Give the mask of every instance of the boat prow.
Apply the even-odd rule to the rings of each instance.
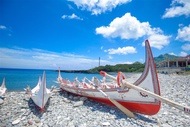
[[[31,98],[35,104],[39,107],[41,111],[43,110],[49,98],[51,93],[49,89],[46,88],[46,74],[44,70],[42,81],[41,82],[41,78],[40,77],[38,83],[31,91]]]
[[[4,96],[6,92],[7,89],[5,85],[5,78],[3,78],[2,85],[0,87],[0,97]]]

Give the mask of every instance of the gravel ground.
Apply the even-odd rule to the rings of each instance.
[[[86,127],[102,127],[106,126],[115,127],[162,127],[186,127],[190,126],[190,114],[185,114],[184,112],[169,106],[163,103],[159,112],[155,115],[151,116],[139,114],[135,114],[137,118],[129,118],[123,113],[115,107],[108,106],[86,98],[73,95],[69,93],[60,91],[56,89],[46,105],[44,112],[40,113],[38,108],[29,97],[23,92],[7,92],[4,100],[0,99],[0,127],[20,127],[24,126],[31,127]],[[168,75],[162,74],[158,74],[160,85],[161,93],[163,97],[170,99],[181,104],[185,106],[190,106],[190,75],[180,75],[172,74]],[[135,74],[131,77],[136,78],[140,75]]]

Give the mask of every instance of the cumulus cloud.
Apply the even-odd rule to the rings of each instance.
[[[187,53],[182,51],[181,53],[180,51],[180,56],[184,57],[188,55]]]
[[[130,13],[126,13],[124,16],[115,18],[109,25],[110,26],[103,26],[96,28],[96,34],[100,34],[107,38],[109,37],[114,38],[119,37],[122,39],[137,39],[144,36],[150,40],[150,45],[155,48],[162,49],[164,45],[165,46],[169,44],[169,40],[171,36],[167,36],[163,34],[163,31],[159,28],[151,28],[151,24],[150,26],[149,22],[140,22],[136,17],[132,16],[131,15]]]
[[[130,54],[137,53],[136,48],[135,48],[131,46],[127,46],[127,47],[120,48],[120,47],[116,49],[111,48],[113,49],[104,50],[104,52],[108,52],[108,54],[122,54],[122,55],[126,54]]]
[[[112,11],[112,9],[118,7],[116,6],[120,5],[133,1],[131,0],[67,0],[73,2],[77,5],[78,8],[82,8],[83,10],[87,10],[91,12],[92,12],[93,15],[97,15],[103,13],[107,11]]]
[[[186,41],[190,42],[190,23],[189,26],[186,26],[178,29],[178,34],[176,38],[177,40]]]
[[[167,8],[165,11],[165,15],[164,13],[163,18],[170,18],[179,16],[183,15],[188,16],[190,15],[190,0],[173,0],[171,4],[171,8]]]
[[[83,18],[81,18],[75,14],[74,13],[71,15],[64,15],[63,14],[62,19],[72,19],[83,20]]]
[[[153,34],[149,36],[148,39],[150,43],[150,46],[154,47],[158,49],[162,49],[163,47],[168,45],[169,44],[169,40],[170,36],[166,36],[161,34]],[[145,43],[145,42],[143,42],[142,44],[144,47]]]
[[[172,55],[177,56],[175,53],[171,52],[171,53],[168,54]]]
[[[23,68],[42,69],[57,69],[58,67],[62,67],[60,68],[64,69],[89,69],[97,66],[99,61],[96,59],[91,59],[85,56],[78,55],[67,53],[60,53],[52,52],[44,50],[38,49],[28,49],[20,48],[16,47],[18,48],[0,48],[0,59],[2,60],[0,63],[0,68]],[[105,60],[101,60],[101,64],[104,65],[110,63],[110,62]]]
[[[190,51],[190,43],[189,43],[182,45],[182,49],[185,51]]]

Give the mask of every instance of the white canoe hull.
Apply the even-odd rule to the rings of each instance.
[[[6,92],[7,89],[5,85],[5,77],[2,82],[2,85],[0,87],[0,96],[4,96]]]
[[[43,110],[49,98],[51,93],[49,89],[46,88],[46,79],[45,72],[44,72],[42,80],[42,83],[39,78],[39,81],[36,87],[31,90],[32,91],[31,98],[36,105],[42,110]]]

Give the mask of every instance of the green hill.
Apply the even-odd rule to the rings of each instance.
[[[102,66],[93,68],[93,69],[88,70],[89,72],[94,73],[98,73],[99,71],[114,72],[122,71],[123,72],[142,72],[144,69],[145,65],[139,62],[136,62],[132,64],[124,64],[110,65]]]
[[[154,60],[156,64],[157,64],[162,61],[167,60],[173,60],[179,58],[179,56],[172,55],[168,54],[163,54],[165,55],[159,55],[158,57],[154,57]]]

